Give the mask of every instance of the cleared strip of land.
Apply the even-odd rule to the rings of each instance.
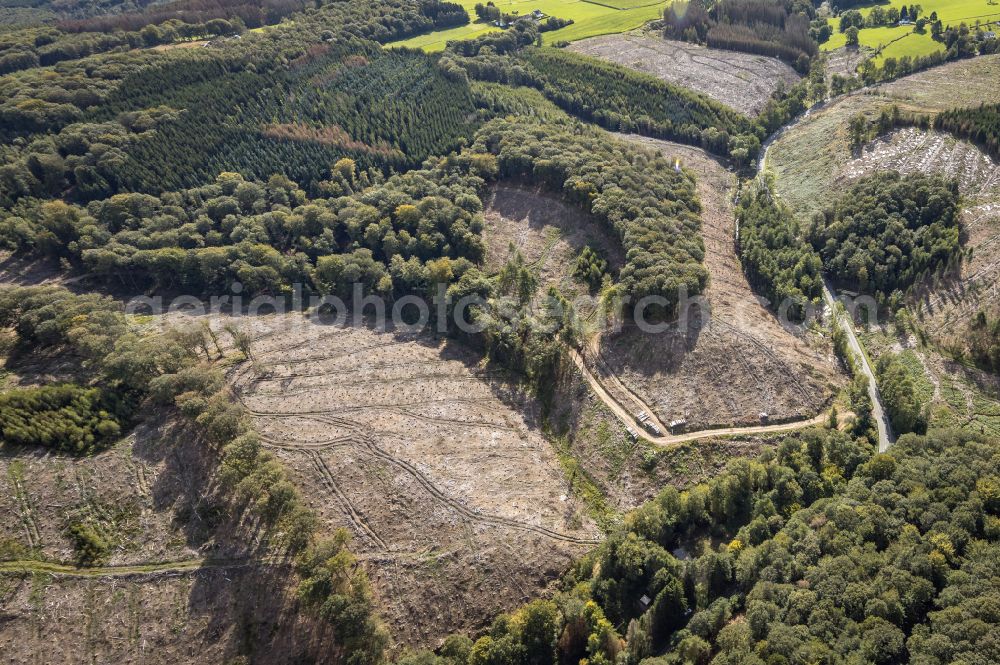
[[[46,573],[52,575],[71,577],[126,577],[164,573],[184,573],[205,569],[236,568],[268,564],[259,560],[247,559],[223,559],[215,560],[203,558],[194,558],[185,560],[139,564],[84,567],[79,567],[69,564],[32,560],[0,561],[0,574]]]
[[[775,58],[710,48],[687,43],[634,34],[621,34],[596,37],[573,43],[568,49],[653,75],[662,80],[689,88],[707,95],[747,115],[757,115],[781,82],[790,86],[801,78],[790,66]]]

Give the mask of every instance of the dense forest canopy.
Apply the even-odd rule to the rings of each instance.
[[[70,384],[66,385],[48,385],[32,389],[14,390],[0,395],[0,439],[9,444],[41,446],[69,452],[80,453],[91,451],[98,445],[112,441],[121,433],[121,427],[112,414],[103,408],[101,391],[96,388],[85,388]]]
[[[566,112],[614,131],[633,132],[698,145],[710,151],[746,163],[757,155],[764,130],[740,114],[705,96],[622,66],[563,50],[531,47],[536,33],[531,29],[518,29],[498,34],[488,34],[473,40],[452,43],[441,67],[481,81],[534,87]]]
[[[210,292],[237,278],[252,292],[282,293],[295,281],[342,293],[350,284],[344,279],[361,277],[365,286],[387,294],[422,292],[429,282],[425,274],[429,262],[445,258],[452,266],[448,273],[456,278],[482,258],[482,194],[485,181],[499,178],[529,178],[547,186],[601,220],[622,243],[629,258],[619,277],[623,294],[637,300],[650,294],[665,297],[668,312],[683,288],[690,296],[701,292],[706,284],[698,204],[690,177],[675,170],[666,158],[640,148],[626,147],[604,135],[565,122],[561,125],[499,119],[481,128],[469,149],[454,157],[428,162],[427,168],[385,179],[378,170],[363,170],[352,160],[343,157],[316,187],[325,197],[311,198],[286,176],[274,176],[265,183],[249,181],[234,173],[224,173],[211,185],[153,196],[139,193],[120,194],[82,206],[60,202],[24,202],[2,222],[3,237],[10,247],[69,260],[98,277],[126,285]],[[370,263],[361,273],[339,266],[336,278],[324,270],[342,261]]]
[[[737,209],[738,227],[737,248],[744,270],[751,284],[775,309],[792,307],[789,311],[794,316],[800,311],[801,306],[818,301],[822,288],[822,260],[802,237],[801,230],[793,212],[776,198],[769,183],[753,184],[740,200]]]
[[[455,259],[453,270],[459,277],[466,267],[482,258],[480,190],[484,179],[443,162],[427,170],[417,170],[385,180],[378,171],[361,171],[345,157],[337,165],[333,179],[320,185],[332,193],[330,198],[311,199],[288,178],[276,175],[265,183],[244,180],[238,173],[224,173],[211,185],[154,196],[132,193],[92,202],[86,208],[51,202],[26,210],[28,216],[6,219],[8,237],[17,247],[67,259],[100,279],[134,287],[179,290],[198,294],[222,291],[233,281],[240,281],[250,293],[285,293],[293,283],[326,287],[331,292],[350,294],[350,277],[383,294],[420,292],[427,283],[426,264],[434,259]],[[368,265],[360,272],[345,265]]]
[[[38,138],[16,142],[5,151],[0,172],[0,204],[9,205],[27,196],[65,196],[83,201],[126,191],[156,192],[198,185],[225,171],[239,171],[251,178],[264,179],[279,171],[308,186],[326,176],[336,159],[349,156],[364,166],[401,169],[418,165],[425,157],[455,149],[475,128],[476,113],[467,83],[451,79],[434,64],[434,58],[418,52],[385,52],[369,42],[355,38],[335,44],[317,44],[287,63],[286,69],[252,72],[230,57],[211,54],[156,60],[105,85],[101,91],[76,104],[61,90],[52,90],[67,101],[56,105],[42,100],[17,102],[18,90],[4,128],[9,137]],[[35,96],[45,92],[28,81],[21,90]]]
[[[896,291],[906,291],[912,284],[942,270],[958,257],[959,248],[959,197],[957,183],[936,175],[911,174],[905,177],[894,171],[881,171],[856,183],[833,205],[813,218],[808,235],[813,245],[822,257],[826,269],[834,279],[856,287],[864,292],[872,291],[884,298]]]
[[[682,288],[691,296],[702,291],[707,282],[707,272],[702,264],[704,247],[700,234],[700,208],[691,176],[675,171],[667,159],[657,153],[629,147],[603,137],[594,131],[568,125],[551,127],[525,122],[492,121],[480,131],[472,148],[496,153],[501,176],[533,179],[560,193],[595,216],[620,238],[628,259],[619,276],[624,293],[635,301],[647,295],[655,295],[666,299],[668,312],[675,304]]]
[[[995,158],[1000,158],[1000,105],[984,105],[975,108],[955,109],[943,112],[935,116],[933,122],[933,128],[949,132],[978,144]]]
[[[669,488],[630,516],[624,533],[613,536],[577,566],[553,601],[537,601],[496,621],[486,635],[473,642],[451,637],[438,655],[416,654],[403,662],[435,665],[587,662],[714,663],[864,662],[869,663],[992,663],[1000,656],[994,603],[1000,571],[1000,470],[994,444],[966,432],[940,431],[902,437],[891,453],[874,455],[865,441],[834,431],[815,430],[788,439],[757,462],[739,462],[711,482],[680,493]]]
[[[825,98],[827,90],[823,69],[818,60],[805,58],[801,70],[810,77],[786,89],[783,85],[768,100],[758,117],[748,118],[708,97],[630,68],[569,51],[532,47],[540,36],[533,23],[521,21],[505,32],[484,34],[474,39],[450,42],[440,65],[450,73],[480,81],[535,88],[568,113],[611,130],[634,133],[696,145],[716,154],[729,158],[741,166],[749,165],[757,156],[764,138],[814,103]]]
[[[671,2],[664,13],[664,35],[669,38],[706,44],[713,47],[742,51],[781,58],[794,65],[804,74],[808,69],[808,60],[818,54],[818,45],[810,34],[810,20],[816,15],[812,3],[787,0],[718,0],[712,3],[701,0]]]
[[[353,19],[378,20],[383,29],[400,30],[398,37],[461,25],[469,22],[468,14],[458,4],[436,0],[404,0],[400,2],[380,2],[376,11],[364,17],[345,3],[316,3],[311,0],[266,0],[262,3],[243,0],[173,0],[148,6],[144,11],[97,16],[85,19],[64,20],[52,25],[33,27],[0,35],[0,74],[113,51],[144,48],[222,37],[234,39],[249,35],[246,31],[274,25],[294,15],[299,23],[309,15],[317,24],[337,28],[336,21],[328,24],[328,19],[341,18],[343,11]]]

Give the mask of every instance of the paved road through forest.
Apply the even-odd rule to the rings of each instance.
[[[883,453],[890,448],[895,441],[895,436],[881,399],[873,369],[855,333],[853,323],[838,313],[835,307],[835,298],[827,280],[824,277],[823,288],[823,298],[829,308],[835,324],[840,325],[847,335],[850,349],[857,357],[861,369],[868,379],[868,388],[873,410],[872,416],[875,420],[878,430],[878,450]],[[798,119],[776,132],[763,143],[758,165],[758,176],[762,176],[765,170],[767,155],[774,141],[786,132],[804,120],[815,110],[825,105],[825,101],[820,102],[806,110]]]

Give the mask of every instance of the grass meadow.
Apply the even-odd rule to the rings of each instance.
[[[859,40],[861,45],[875,50],[878,54],[875,58],[877,63],[889,57],[920,56],[943,50],[943,44],[932,39],[929,27],[922,33],[914,32],[914,26],[888,26],[859,30]],[[918,3],[922,8],[920,16],[927,18],[935,11],[945,27],[964,22],[974,27],[978,21],[982,25],[1000,22],[1000,3],[990,4],[990,0],[925,0]],[[829,40],[820,46],[822,50],[829,51],[842,47],[846,42],[846,36],[838,31],[839,19],[832,18],[828,20],[835,31]],[[909,6],[914,3],[904,0],[890,0],[889,2],[875,3],[859,9],[866,16],[875,6],[883,8]]]
[[[669,0],[494,0],[494,4],[505,13],[526,15],[537,9],[550,16],[573,20],[574,24],[556,31],[545,33],[543,39],[548,43],[559,41],[575,41],[595,36],[625,32],[635,29],[661,16]],[[499,30],[490,24],[478,22],[474,10],[475,5],[482,0],[457,0],[468,12],[473,22],[467,25],[426,34],[393,43],[388,46],[404,46],[423,49],[430,52],[443,50],[448,41],[473,38],[486,32]]]

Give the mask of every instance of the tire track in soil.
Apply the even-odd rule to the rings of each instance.
[[[435,400],[431,399],[393,404],[388,403],[365,405],[352,405],[315,410],[310,410],[295,412],[265,412],[252,409],[247,406],[247,412],[252,416],[265,418],[272,417],[320,416],[344,412],[349,412],[370,409],[391,409],[412,406],[421,406],[429,404],[445,404],[449,403],[460,404],[493,403],[493,398],[447,398]]]
[[[935,293],[926,300],[926,307],[932,310],[939,308],[943,309],[949,303],[957,303],[952,313],[961,317],[996,299],[996,293],[991,297],[980,299],[971,298],[967,295],[970,290],[977,289],[981,283],[991,284],[996,281],[992,279],[1000,268],[1000,258],[982,267],[962,281],[959,286],[960,290],[956,293],[950,290]],[[947,327],[955,324],[950,318],[928,327],[933,334]],[[996,234],[976,247],[978,249],[992,245],[1000,240],[1000,234]]]
[[[504,424],[491,423],[484,421],[463,420],[423,415],[403,408],[386,407],[386,410],[396,410],[408,416],[428,422],[437,423],[442,423],[454,426],[463,427],[471,429],[482,428],[511,431],[518,431],[518,428],[510,425]]]
[[[768,391],[760,378],[759,373],[754,371],[752,366],[746,358],[744,353],[733,343],[730,347],[734,354],[739,364],[743,369],[744,373],[752,379],[757,387],[758,393],[764,396],[765,405],[773,404],[773,400],[774,396],[773,391]],[[733,419],[738,418],[739,414],[735,408],[735,400],[727,393],[722,393],[722,395],[730,407]],[[716,331],[709,333],[720,342],[724,344],[726,341],[723,335]]]
[[[532,532],[552,539],[575,544],[593,545],[601,543],[600,539],[582,538],[561,533],[544,527],[494,515],[485,515],[469,508],[445,494],[416,467],[379,447],[370,433],[359,423],[331,415],[340,412],[377,408],[398,409],[402,407],[446,403],[477,403],[492,402],[487,398],[453,398],[420,400],[406,403],[352,406],[323,410],[295,412],[265,412],[252,409],[247,405],[243,395],[245,389],[234,382],[234,392],[238,400],[251,416],[261,418],[310,417],[321,422],[338,425],[352,430],[363,440],[363,446],[374,456],[399,467],[409,474],[436,499],[453,509],[468,521]],[[390,550],[385,543],[364,520],[337,485],[332,473],[316,449],[303,449],[311,458],[325,485],[337,498],[343,509],[357,529],[384,550]],[[264,366],[276,366],[343,358],[368,350],[393,346],[413,341],[409,339],[397,339],[390,342],[373,345],[318,359],[306,358],[271,363]],[[256,376],[248,387],[256,385]]]
[[[370,370],[399,369],[411,367],[415,365],[440,364],[441,360],[436,358],[420,361],[415,361],[411,363],[376,363],[357,368],[352,368],[336,370],[309,372],[294,372],[280,376],[276,375],[262,376],[257,383],[271,382],[284,380],[292,378],[311,378],[335,375],[354,374],[362,370]]]
[[[361,423],[341,418],[326,417],[322,414],[310,414],[314,419],[351,429],[355,432],[355,438],[350,442],[359,444],[373,456],[397,466],[413,477],[431,496],[455,511],[468,521],[532,532],[556,540],[577,544],[598,544],[601,540],[573,536],[555,531],[542,526],[529,524],[505,517],[484,514],[469,508],[444,493],[421,471],[408,462],[379,447],[374,438]],[[359,515],[347,498],[337,487],[332,474],[316,450],[309,449],[307,453],[322,465],[323,469],[317,468],[320,473],[326,476],[326,484],[337,496],[345,510],[363,533],[374,536],[374,532],[369,534],[364,530],[371,527],[362,526],[363,520],[357,519]],[[294,417],[302,414],[282,414],[282,417]],[[388,549],[382,541],[378,539],[384,549]]]
[[[288,439],[280,439],[262,434],[259,434],[260,438],[265,446],[285,450],[324,450],[339,447],[343,447],[357,442],[355,437],[348,435],[314,442],[297,440],[293,441]]]
[[[729,323],[721,320],[713,320],[713,325],[719,325],[727,330],[732,334],[756,347],[760,353],[769,359],[779,367],[786,372],[789,381],[804,402],[808,405],[809,394],[798,377],[798,373],[768,345],[753,335],[744,331]]]
[[[320,454],[314,450],[309,450],[306,454],[310,459],[320,476],[321,481],[328,490],[337,500],[343,511],[350,519],[356,531],[375,543],[378,548],[384,551],[389,551],[389,548],[340,489],[336,482],[332,473]]]
[[[479,382],[483,376],[466,376],[454,374],[439,373],[400,378],[395,380],[385,379],[377,379],[352,381],[350,386],[360,386],[371,385],[378,386],[390,383],[396,385],[411,383],[428,380],[445,379],[455,382]],[[328,385],[316,385],[295,390],[275,391],[258,391],[253,395],[267,397],[298,396],[311,394],[321,391],[329,390],[332,386]],[[500,371],[486,375],[499,375]]]
[[[517,427],[505,424],[494,423],[483,421],[462,420],[431,416],[416,413],[400,407],[390,406],[381,406],[371,409],[376,410],[396,411],[413,418],[433,423],[439,423],[471,429],[485,428],[494,430],[519,431]],[[318,415],[307,415],[303,419],[311,420],[349,427],[353,427],[357,423],[344,419],[335,422],[332,417],[328,419]],[[273,445],[280,447],[283,442],[270,436],[273,441]],[[333,444],[338,438],[327,440]],[[261,435],[261,439],[269,439],[266,435]],[[360,409],[368,407],[352,407]],[[279,416],[283,418],[291,416]]]
[[[362,353],[374,350],[413,342],[417,338],[409,339],[395,339],[391,341],[356,348],[333,355],[323,356],[310,356],[273,361],[261,364],[262,367],[288,366],[310,362],[320,362],[328,360],[337,360],[353,356]],[[311,343],[317,340],[310,340]]]
[[[730,427],[656,436],[646,433],[642,437],[659,446],[674,445],[703,438],[742,435],[750,435],[797,430],[820,424],[827,417],[822,413],[810,419],[803,419],[774,424],[742,427]],[[575,364],[586,380],[597,397],[628,427],[635,418],[608,390],[590,370],[583,358],[575,349],[571,349],[570,354]],[[647,406],[645,410],[649,412],[651,408]]]
[[[577,544],[597,544],[602,542],[598,539],[582,538],[561,533],[541,526],[529,524],[512,519],[494,515],[486,515],[467,507],[445,494],[419,470],[408,462],[380,448],[367,433],[364,437],[366,448],[375,456],[401,468],[411,475],[425,490],[438,500],[454,510],[471,522],[492,525],[533,532],[551,539]]]

